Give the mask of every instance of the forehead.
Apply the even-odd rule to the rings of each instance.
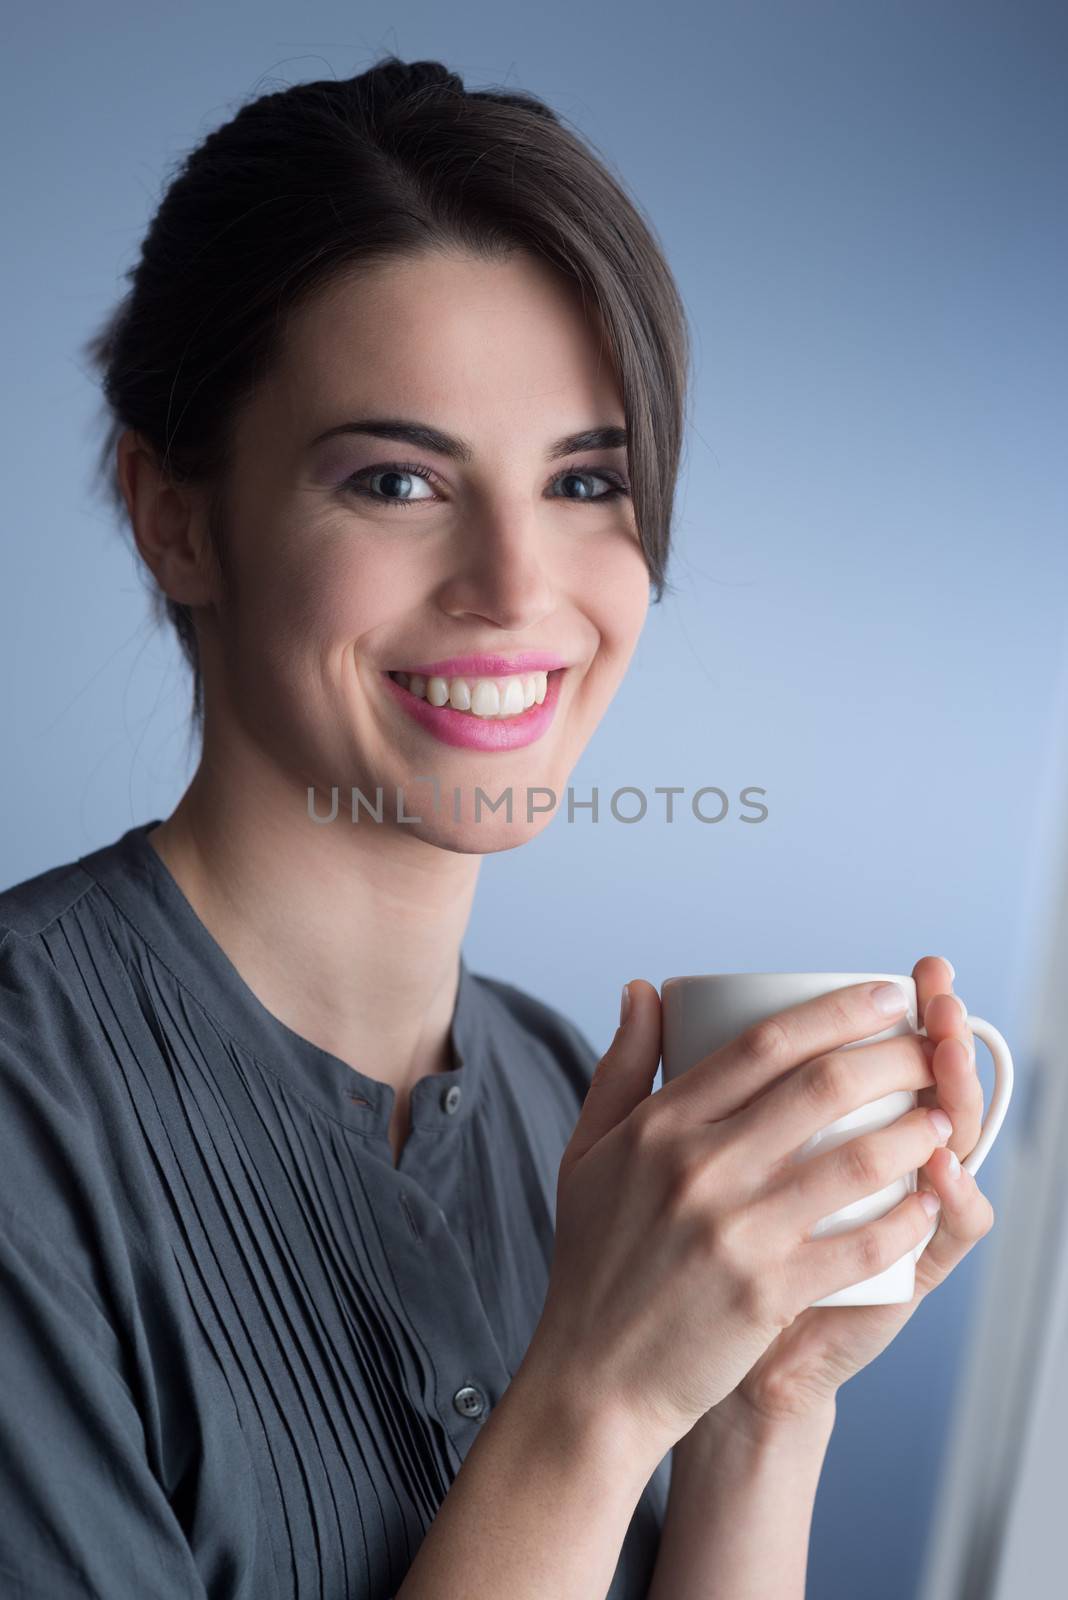
[[[622,416],[622,401],[608,346],[602,343],[592,299],[548,263],[521,252],[502,262],[436,252],[360,269],[334,281],[286,319],[277,362],[261,397],[263,418],[298,418],[309,434],[353,414],[356,404],[416,415],[456,431],[491,436],[497,427],[557,433]]]

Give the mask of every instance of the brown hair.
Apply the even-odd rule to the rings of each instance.
[[[390,54],[356,77],[303,83],[249,102],[184,158],[147,231],[127,292],[84,349],[103,390],[105,431],[96,477],[120,516],[125,508],[116,470],[116,442],[126,429],[136,430],[174,483],[193,481],[207,488],[211,542],[225,582],[225,477],[235,416],[270,366],[285,315],[341,273],[434,248],[459,248],[496,259],[522,247],[548,258],[593,298],[618,376],[628,432],[628,465],[636,522],[657,602],[663,595],[690,374],[690,342],[681,299],[650,225],[602,160],[532,93],[466,89],[460,77],[438,61],[403,62]],[[192,611],[152,586],[155,615],[172,623],[193,676],[192,723],[203,723],[203,692]]]

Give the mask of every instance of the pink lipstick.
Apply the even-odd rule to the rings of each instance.
[[[489,678],[504,677],[540,670],[552,671],[568,666],[564,658],[554,653],[541,651],[528,651],[509,656],[490,654],[456,656],[427,664],[403,665],[390,669],[428,678],[433,676],[452,677],[464,676]]]
[[[503,659],[491,657],[462,657],[433,664],[433,670],[397,668],[421,676],[460,676],[468,672],[473,677],[509,676],[522,671],[546,670],[548,674],[545,699],[540,705],[536,702],[523,712],[509,717],[483,717],[460,711],[449,705],[438,707],[409,691],[386,673],[381,674],[383,681],[401,709],[432,736],[449,746],[484,751],[507,751],[523,747],[543,736],[553,721],[565,670],[563,662],[555,669],[547,664],[560,658],[531,654],[506,661],[506,669],[488,670],[484,663]],[[456,663],[479,662],[477,671],[470,666]],[[531,665],[521,666],[516,663],[528,661]]]

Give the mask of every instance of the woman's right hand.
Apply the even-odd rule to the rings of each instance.
[[[809,1137],[848,1112],[893,1091],[931,1086],[933,1043],[913,1032],[862,1045],[853,1042],[882,1031],[897,1018],[875,1008],[870,982],[849,986],[786,1009],[757,1024],[651,1095],[661,1047],[660,997],[653,984],[631,981],[629,1013],[597,1067],[558,1172],[555,1246],[545,1306],[524,1361],[584,1411],[630,1423],[654,1465],[704,1414],[733,1390],[777,1334],[814,1300],[884,1269],[927,1235],[931,1222],[916,1192],[875,1221],[832,1236],[810,1236],[814,1222],[925,1164],[944,1139],[921,1106],[894,1123],[798,1161],[793,1156]]]

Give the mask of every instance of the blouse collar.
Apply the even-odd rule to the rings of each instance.
[[[112,844],[78,858],[78,863],[103,889],[156,955],[222,1031],[253,1055],[260,1066],[350,1129],[376,1136],[385,1144],[395,1097],[394,1087],[341,1059],[296,1032],[263,1005],[195,911],[147,835],[161,823],[158,818],[132,827]],[[451,1035],[458,1067],[424,1076],[411,1087],[410,1116],[413,1129],[450,1133],[468,1118],[480,1090],[482,1075],[481,1029],[486,996],[461,953]]]

